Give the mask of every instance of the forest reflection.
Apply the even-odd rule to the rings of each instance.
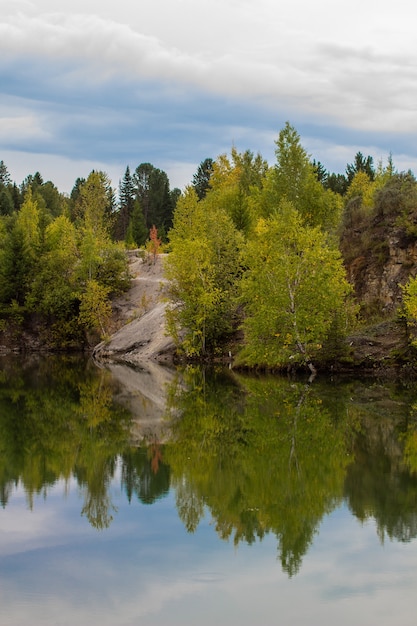
[[[407,541],[417,536],[417,400],[414,386],[353,381],[317,381],[313,383],[270,376],[250,376],[194,367],[178,370],[160,394],[166,398],[165,433],[163,441],[150,431],[139,446],[132,436],[133,424],[140,418],[120,402],[120,379],[116,380],[110,371],[79,359],[51,358],[22,363],[15,359],[4,361],[0,373],[0,502],[5,508],[19,487],[23,489],[29,507],[33,507],[36,494],[46,495],[57,482],[75,480],[81,495],[81,512],[95,529],[107,529],[117,512],[110,486],[118,480],[129,504],[136,499],[147,506],[174,490],[178,515],[188,532],[194,532],[205,515],[210,516],[220,539],[252,543],[271,533],[277,538],[277,553],[283,569],[290,576],[297,573],[324,517],[345,501],[358,520],[375,519],[380,539]]]

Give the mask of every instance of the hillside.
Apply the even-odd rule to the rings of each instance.
[[[171,362],[174,349],[174,344],[172,340],[165,332],[165,312],[168,305],[164,292],[163,264],[165,255],[158,255],[154,262],[152,258],[144,260],[132,251],[129,256],[129,267],[132,280],[130,289],[125,293],[113,301],[113,325],[114,331],[109,340],[99,343],[94,350],[94,359],[101,361],[117,361],[133,364],[139,364],[146,361]]]

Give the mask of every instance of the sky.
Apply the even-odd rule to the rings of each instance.
[[[272,165],[275,160],[275,141],[287,120],[296,128],[306,151],[329,171],[343,173],[358,151],[386,164],[391,152],[396,169],[417,171],[417,48],[415,41],[416,4],[410,0],[354,0],[341,4],[324,0],[170,0],[0,0],[0,160],[4,161],[13,180],[19,184],[27,175],[39,171],[45,180],[52,180],[61,192],[69,193],[77,177],[86,177],[93,168],[106,171],[116,188],[128,165],[132,171],[145,161],[167,172],[171,188],[188,186],[201,161],[236,149],[259,152]]]

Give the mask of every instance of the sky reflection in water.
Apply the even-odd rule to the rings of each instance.
[[[12,504],[1,512],[0,624],[156,624],[160,625],[201,624],[321,624],[414,624],[414,600],[417,581],[417,561],[416,540],[407,545],[389,540],[381,547],[373,520],[361,525],[349,512],[344,505],[324,519],[313,546],[306,556],[299,574],[291,579],[282,571],[276,553],[276,539],[271,534],[252,546],[241,544],[236,548],[229,542],[219,541],[207,515],[194,534],[188,534],[178,518],[173,493],[150,506],[135,501],[128,505],[125,497],[115,498],[119,508],[113,524],[104,531],[95,531],[79,513],[79,501],[75,491],[63,499],[63,485],[58,485],[45,501],[35,502],[34,512],[28,511],[23,496],[14,499]]]

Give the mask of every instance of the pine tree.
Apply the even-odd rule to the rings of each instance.
[[[7,188],[7,186],[12,184],[11,178],[7,168],[3,160],[0,160],[0,184],[6,186]]]
[[[207,158],[200,163],[196,172],[193,177],[192,184],[196,193],[200,201],[204,198],[208,191],[210,186],[210,181],[211,175],[213,171],[213,159]]]
[[[119,206],[118,217],[116,227],[117,230],[116,235],[119,240],[124,240],[126,237],[129,224],[133,212],[135,201],[135,189],[133,179],[131,175],[129,166],[127,166],[123,179],[119,185]]]
[[[145,219],[145,223],[148,231],[154,223],[160,232],[162,229],[167,232],[171,226],[174,207],[171,195],[168,176],[163,170],[156,168],[151,163],[142,163],[136,169],[133,175],[136,197],[139,201]]]

